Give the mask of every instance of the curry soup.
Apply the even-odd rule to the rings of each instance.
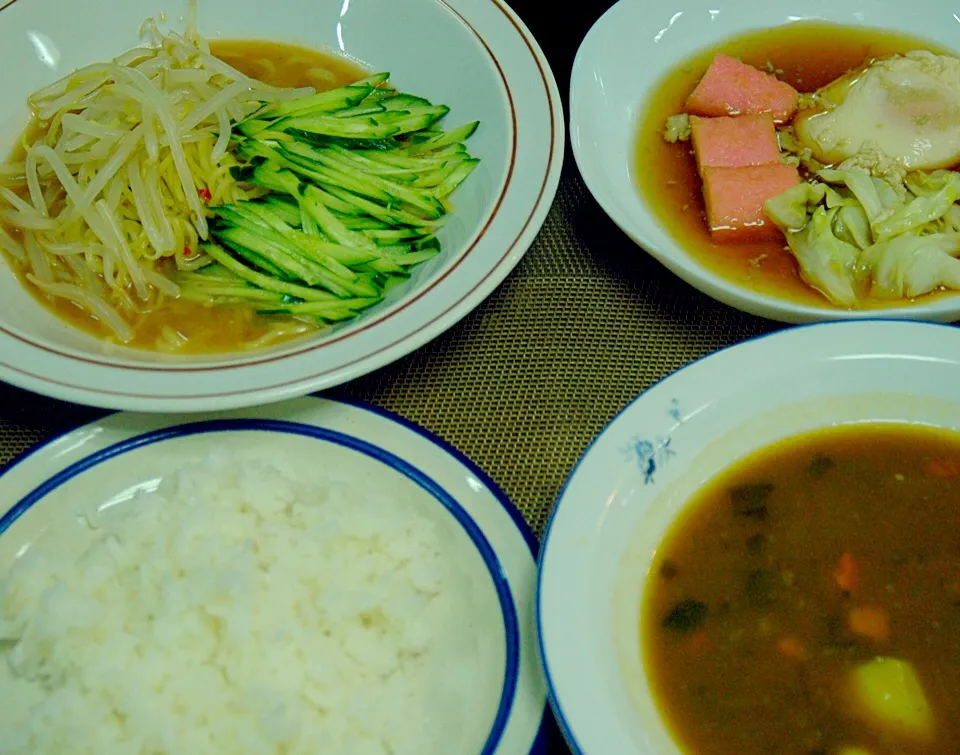
[[[666,143],[662,135],[667,117],[682,112],[685,101],[703,75],[713,57],[720,51],[756,67],[777,72],[777,77],[804,93],[813,91],[871,59],[921,49],[942,52],[926,41],[885,31],[823,23],[801,22],[733,37],[683,62],[663,78],[644,107],[633,158],[635,179],[641,194],[670,236],[705,267],[731,281],[763,294],[785,297],[805,305],[830,306],[824,297],[801,280],[795,259],[782,241],[747,244],[717,244],[710,237],[702,197],[701,182],[689,142]],[[900,301],[869,299],[862,305],[875,308],[900,305]]]
[[[213,306],[187,300],[161,297],[159,304],[136,315],[125,317],[134,330],[134,337],[126,346],[155,350],[166,350],[172,340],[177,343],[177,352],[183,354],[220,353],[240,350],[283,341],[317,329],[317,325],[278,315],[260,316],[251,305],[218,304]],[[293,87],[311,86],[320,91],[335,88],[367,76],[368,72],[347,59],[292,45],[262,41],[231,41],[211,41],[211,52],[245,74],[271,85]],[[27,279],[25,266],[9,258],[9,263],[26,289],[48,308],[70,324],[106,340],[114,340],[113,333],[93,315],[65,298],[47,296]],[[18,146],[16,155],[22,154],[22,147]],[[10,229],[13,236],[20,234]]]
[[[644,593],[641,633],[643,655],[653,693],[667,724],[684,752],[723,755],[906,755],[960,753],[960,435],[901,425],[861,425],[835,428],[790,439],[745,458],[707,485],[687,507],[659,547]]]

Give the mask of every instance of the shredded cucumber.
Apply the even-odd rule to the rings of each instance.
[[[231,148],[242,164],[231,171],[236,180],[257,186],[265,193],[256,199],[212,208],[211,242],[202,247],[214,263],[199,271],[179,274],[178,281],[185,297],[202,302],[255,302],[260,313],[305,317],[329,323],[348,319],[380,301],[391,286],[409,277],[409,269],[435,256],[441,250],[435,234],[451,207],[448,197],[473,172],[479,161],[469,154],[464,143],[477,129],[477,121],[446,131],[440,125],[450,108],[390,88],[388,73],[379,73],[345,87],[263,107],[235,127]]]

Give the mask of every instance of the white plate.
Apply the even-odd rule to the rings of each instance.
[[[283,3],[225,0],[199,0],[199,28],[209,38],[261,38],[341,51],[379,70],[390,71],[396,86],[450,106],[450,124],[482,121],[468,148],[483,162],[453,197],[459,209],[441,235],[444,253],[414,270],[413,277],[379,305],[330,334],[311,337],[267,351],[173,362],[159,355],[128,349],[106,351],[103,343],[64,324],[25,292],[4,264],[0,264],[0,378],[34,391],[76,402],[139,411],[206,411],[267,403],[334,386],[394,361],[445,331],[477,306],[519,262],[541,227],[556,192],[564,148],[562,109],[553,75],[536,41],[510,8],[500,0],[287,0]],[[51,0],[17,0],[0,11],[0,68],[18,73],[0,77],[0,137],[10,148],[26,121],[26,95],[80,66],[114,56],[136,45],[141,22],[164,11],[173,20],[186,9],[186,0],[102,0],[94,14],[86,3]]]
[[[960,431],[960,329],[924,323],[870,321],[821,324],[787,330],[724,350],[680,370],[635,399],[596,438],[576,466],[558,498],[542,549],[537,604],[539,637],[552,705],[574,752],[595,755],[672,755],[680,752],[659,717],[641,660],[639,639],[640,595],[657,546],[676,515],[700,486],[744,455],[789,436],[834,424],[873,421],[918,422]]]
[[[464,564],[472,563],[475,601],[488,591],[490,604],[500,609],[492,621],[504,631],[486,646],[486,676],[470,680],[477,718],[457,723],[471,744],[457,749],[499,755],[522,755],[543,750],[546,694],[537,658],[533,611],[536,540],[513,505],[483,471],[442,440],[400,418],[370,407],[307,397],[262,409],[224,413],[202,418],[160,418],[152,415],[116,414],[66,434],[15,461],[0,478],[0,575],[28,547],[55,548],[57,553],[78,554],[91,532],[76,519],[79,501],[87,505],[128,503],[138,489],[154,490],[164,476],[216,448],[238,455],[282,454],[286,464],[322,466],[326,477],[408,489],[455,532],[465,548]]]
[[[721,277],[694,258],[675,241],[640,197],[633,176],[634,139],[646,99],[663,75],[694,53],[747,30],[767,28],[799,20],[819,19],[846,24],[885,28],[930,40],[948,49],[957,49],[957,21],[952,8],[936,0],[918,0],[908,3],[867,0],[851,3],[828,0],[772,0],[760,3],[753,0],[690,0],[681,4],[652,5],[645,0],[621,0],[598,20],[582,42],[574,63],[570,93],[570,133],[574,156],[587,187],[610,218],[635,242],[688,283],[717,300],[747,312],[780,321],[798,323],[832,319],[921,319],[946,322],[960,319],[960,295],[938,297],[931,301],[876,310],[853,311],[803,304],[757,292]]]

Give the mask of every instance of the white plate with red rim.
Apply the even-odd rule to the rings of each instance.
[[[542,544],[537,599],[538,635],[551,703],[573,753],[595,755],[680,755],[681,751],[663,721],[644,666],[639,633],[641,598],[661,540],[682,510],[702,486],[746,455],[790,437],[834,425],[870,422],[914,423],[960,431],[960,329],[940,324],[877,320],[823,323],[784,330],[717,352],[679,370],[634,399],[598,434],[571,472],[558,498]]]
[[[152,352],[112,347],[64,323],[27,294],[4,263],[0,269],[0,379],[30,390],[77,403],[142,411],[205,411],[263,404],[334,386],[395,361],[445,331],[477,306],[513,270],[537,234],[556,194],[564,148],[564,118],[554,76],[535,39],[503,0],[332,0],[328,2],[289,0],[281,4],[199,0],[199,31],[208,38],[273,40],[341,53],[378,70],[389,71],[396,86],[450,106],[449,123],[482,122],[468,146],[481,165],[453,197],[458,208],[440,237],[444,252],[413,271],[411,279],[354,322],[268,350],[175,361]],[[93,14],[85,4],[47,0],[15,0],[0,8],[0,66],[17,74],[0,78],[0,98],[7,104],[0,118],[0,137],[10,150],[27,120],[26,96],[78,67],[111,58],[138,44],[137,32],[145,19],[164,13],[173,26],[187,10],[187,0],[104,0]]]
[[[915,319],[950,322],[960,319],[960,295],[945,295],[881,309],[845,310],[828,305],[814,306],[755,291],[731,281],[704,266],[675,240],[639,195],[633,173],[635,137],[644,104],[663,76],[687,58],[738,34],[805,20],[815,20],[890,30],[927,40],[945,49],[957,49],[957,18],[950,7],[933,0],[918,0],[907,5],[873,0],[843,4],[829,0],[752,2],[748,0],[691,0],[685,3],[652,6],[644,0],[620,0],[595,23],[580,46],[574,64],[570,88],[570,131],[573,154],[588,189],[609,217],[637,244],[683,280],[714,299],[751,314],[790,323],[843,319]]]
[[[462,630],[479,636],[471,648],[476,661],[454,685],[461,689],[469,720],[439,721],[463,740],[450,744],[454,751],[502,755],[541,755],[546,745],[546,692],[537,657],[533,612],[537,541],[515,507],[483,471],[446,442],[401,418],[366,405],[306,397],[263,407],[202,415],[167,416],[117,413],[69,432],[22,456],[0,474],[0,575],[6,575],[13,562],[35,547],[67,569],[92,540],[92,529],[80,521],[79,512],[138,506],[138,491],[155,491],[164,478],[216,452],[238,459],[263,459],[296,478],[319,470],[326,480],[388,490],[414,503],[437,522],[469,580],[470,604],[477,614],[463,617]],[[0,687],[7,671],[0,667]]]

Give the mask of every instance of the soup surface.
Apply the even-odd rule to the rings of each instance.
[[[644,660],[662,713],[682,751],[710,755],[907,755],[960,753],[960,435],[900,425],[861,425],[830,429],[788,440],[748,457],[707,485],[687,507],[658,550],[644,593],[641,633]],[[886,671],[910,669],[889,687]]]
[[[644,108],[634,155],[634,176],[642,196],[662,222],[670,235],[701,264],[735,283],[769,295],[788,298],[806,305],[830,306],[826,299],[800,279],[795,259],[782,242],[766,242],[750,244],[715,244],[711,239],[706,220],[699,177],[689,142],[667,143],[662,136],[666,118],[682,111],[684,102],[703,75],[715,54],[722,51],[760,69],[776,71],[778,76],[801,92],[812,92],[868,60],[918,49],[945,52],[926,41],[885,31],[820,23],[802,22],[734,37],[683,62],[662,80]],[[876,299],[865,301],[867,307],[890,307],[902,302]]]
[[[176,353],[187,354],[226,352],[276,343],[316,330],[316,325],[276,315],[261,317],[252,306],[219,304],[215,306],[179,299],[165,298],[152,309],[127,318],[134,331],[134,337],[126,346],[156,350],[167,350],[176,342]],[[292,87],[311,86],[320,91],[336,88],[367,76],[368,72],[349,60],[334,55],[287,44],[264,41],[211,41],[211,51],[218,57],[247,75],[272,85]],[[7,258],[23,285],[43,304],[69,323],[106,340],[116,340],[110,330],[86,310],[63,298],[49,297],[27,280],[22,266]],[[37,126],[33,125],[29,128],[35,133]]]

